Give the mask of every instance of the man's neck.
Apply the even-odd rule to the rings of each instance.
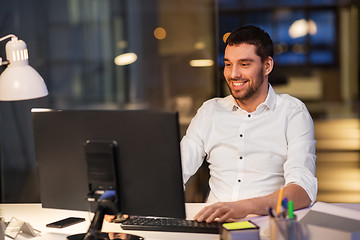
[[[267,83],[260,88],[256,94],[255,94],[250,98],[246,100],[240,101],[242,100],[235,99],[240,108],[250,113],[255,111],[259,105],[265,101],[267,97],[269,89],[269,84]]]

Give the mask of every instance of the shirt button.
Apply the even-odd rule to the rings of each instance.
[[[251,116],[251,114],[248,114],[249,119]]]
[[[240,178],[239,180],[238,178],[238,182],[241,182]]]
[[[241,137],[243,137],[243,134],[238,135]]]
[[[238,158],[243,159],[243,157],[241,156]]]

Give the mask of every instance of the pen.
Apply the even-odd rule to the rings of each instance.
[[[278,200],[276,210],[276,214],[279,216],[280,215],[281,207],[283,192],[283,187],[281,187],[279,191]]]
[[[273,213],[273,209],[271,207],[269,208],[268,209],[269,215],[272,219],[273,218],[275,217]]]
[[[289,201],[288,204],[288,215],[289,219],[293,219],[294,217],[294,213],[293,212],[294,210],[293,201]]]
[[[285,211],[287,211],[288,207],[288,199],[285,197],[282,202],[282,205]]]
[[[288,207],[288,199],[286,197],[282,200],[281,211],[281,215],[280,213],[281,217],[283,217],[285,219],[287,215]]]

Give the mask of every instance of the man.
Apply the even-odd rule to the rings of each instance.
[[[294,201],[294,209],[306,208],[315,201],[317,192],[317,180],[315,176],[315,146],[313,121],[304,104],[299,100],[288,95],[277,95],[268,82],[269,75],[273,68],[273,44],[269,35],[260,28],[253,26],[246,26],[233,31],[227,39],[224,58],[225,65],[224,74],[231,95],[224,98],[215,98],[205,102],[191,122],[185,135],[181,142],[182,161],[184,178],[184,184],[194,174],[201,165],[204,158],[209,163],[210,177],[209,181],[210,191],[207,202],[215,203],[204,208],[195,216],[195,220],[208,222],[217,221],[223,222],[242,218],[250,214],[267,215],[267,207],[275,208],[278,198],[279,189],[283,187],[283,197]]]

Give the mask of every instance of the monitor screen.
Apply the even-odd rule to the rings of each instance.
[[[172,112],[148,111],[69,110],[53,110],[41,111],[35,108],[32,112],[34,131],[35,148],[38,167],[42,207],[76,210],[89,210],[89,204],[87,200],[87,195],[89,191],[85,147],[87,141],[100,141],[114,142],[117,146],[115,167],[118,180],[116,190],[119,194],[118,209],[123,213],[134,215],[185,218],[184,190],[183,186],[180,155],[178,115]]]

